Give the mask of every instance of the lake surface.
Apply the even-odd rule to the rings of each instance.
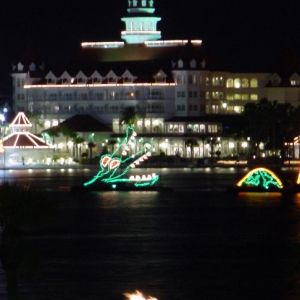
[[[279,193],[242,193],[237,195],[225,193],[221,186],[236,179],[236,174],[208,175],[204,177],[196,172],[187,175],[183,172],[176,175],[175,191],[169,193],[147,192],[98,192],[78,194],[68,192],[46,191],[48,196],[59,203],[58,215],[54,223],[47,227],[28,232],[27,239],[43,257],[43,270],[38,278],[24,278],[20,280],[20,294],[22,300],[125,300],[123,293],[138,290],[161,300],[228,299],[299,299],[300,289],[300,194],[284,197]],[[209,176],[213,176],[219,184],[214,185]],[[1,284],[3,299],[7,300]]]

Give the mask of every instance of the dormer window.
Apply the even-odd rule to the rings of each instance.
[[[196,65],[197,63],[195,59],[193,59],[190,63],[190,67],[192,68],[196,68]]]
[[[299,86],[300,84],[300,78],[298,74],[296,73],[294,73],[290,78],[290,82],[291,86]]]
[[[98,71],[94,71],[92,75],[90,77],[92,81],[92,83],[101,83],[102,81],[102,77]]]
[[[19,63],[17,67],[18,67],[18,71],[23,71],[24,67],[25,66],[21,63]]]
[[[122,74],[121,78],[123,79],[123,83],[130,83],[134,82],[134,81],[137,77],[134,76],[127,70]]]
[[[109,77],[107,79],[109,84],[110,83],[116,83],[117,82],[117,78],[115,77]]]
[[[183,68],[183,61],[180,59],[178,62],[178,68]]]
[[[31,63],[29,66],[29,71],[35,71],[36,67],[34,63]]]
[[[155,79],[156,82],[159,83],[165,83],[166,81],[166,77],[161,76],[157,76]]]
[[[133,82],[132,77],[124,77],[123,79],[123,83],[132,83]]]
[[[65,72],[60,76],[61,83],[66,84],[70,82],[71,82],[71,76],[69,75],[67,71],[63,71]]]
[[[55,83],[55,80],[52,78],[48,78],[47,80],[47,84],[51,84]]]
[[[100,81],[101,83],[100,78],[94,77],[93,79],[92,77],[92,82],[95,83],[100,83]]]
[[[118,79],[118,78],[115,73],[111,70],[107,75],[106,78],[107,78],[107,82],[110,83],[117,83]]]
[[[156,83],[165,83],[166,81],[166,79],[167,75],[161,70],[154,76],[153,76],[155,80]]]
[[[81,84],[86,83],[86,76],[81,70],[76,76],[76,80],[77,84]]]

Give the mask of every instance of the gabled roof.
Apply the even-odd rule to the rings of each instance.
[[[86,114],[77,114],[67,119],[59,124],[58,127],[61,126],[66,126],[72,130],[74,132],[109,132],[113,131],[95,118],[90,115]]]

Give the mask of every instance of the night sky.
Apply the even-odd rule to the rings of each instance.
[[[300,56],[300,2],[296,0],[260,0],[245,1],[241,0],[205,0],[201,1],[189,0],[154,0],[157,15],[163,18],[158,24],[158,29],[162,31],[162,39],[202,39],[203,47],[231,72],[258,72],[269,71],[275,58],[287,43],[291,44]],[[4,79],[0,84],[0,93],[10,93],[10,83],[8,74],[11,70],[11,62],[17,60],[27,45],[31,46],[43,57],[46,64],[62,61],[71,57],[79,50],[81,41],[105,41],[120,40],[120,31],[124,29],[125,24],[119,19],[126,15],[127,0],[100,0],[96,1],[82,0],[10,0],[2,3],[0,11],[1,41],[0,71]]]

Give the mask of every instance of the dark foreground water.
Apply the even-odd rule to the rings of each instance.
[[[48,192],[49,196],[59,203],[59,212],[56,220],[51,226],[28,233],[28,241],[35,246],[43,257],[43,270],[38,278],[23,278],[20,282],[20,299],[41,300],[124,300],[123,293],[139,290],[160,300],[233,299],[299,299],[300,292],[298,279],[300,270],[300,194],[283,198],[278,194],[269,194],[247,193],[236,195],[221,192],[189,191],[177,191],[172,193],[142,192],[108,192],[84,194],[74,194],[67,192]]]

